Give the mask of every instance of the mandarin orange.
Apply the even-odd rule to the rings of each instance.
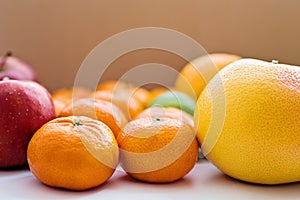
[[[216,74],[223,68],[229,64],[237,60],[241,59],[241,57],[236,55],[224,53],[214,53],[199,57],[189,63],[182,69],[177,78],[175,85],[175,89],[185,93],[196,100],[200,94],[207,84],[214,76]]]
[[[70,116],[68,117],[57,118],[45,124],[35,133],[28,146],[27,154],[29,167],[35,177],[48,186],[64,188],[74,190],[86,190],[100,185],[107,181],[113,174],[118,163],[119,152],[116,140],[111,130],[103,123],[97,120],[85,117]]]
[[[107,90],[113,92],[114,94],[121,93],[126,93],[129,97],[133,97],[142,103],[144,106],[148,105],[149,101],[150,92],[146,89],[141,87],[137,87],[134,85],[133,84],[122,81],[113,80],[109,80],[99,84],[99,85],[96,90],[97,91],[105,91]]]
[[[193,128],[185,122],[169,118],[143,118],[129,122],[117,138],[120,149],[120,158],[122,168],[127,172],[127,174],[136,179],[147,182],[164,183],[176,181],[186,175],[194,166],[197,160],[198,154],[198,145]]]
[[[144,107],[142,103],[133,97],[125,91],[123,92],[114,92],[106,90],[102,91],[96,91],[93,96],[93,98],[100,100],[104,100],[110,102],[111,102],[120,108],[123,112],[128,120],[130,120],[136,116],[142,111],[144,110]]]
[[[111,129],[116,137],[121,130],[126,124],[127,120],[125,116],[121,110],[116,106],[110,102],[104,101],[105,100],[100,100],[88,98],[82,98],[84,99],[79,99],[68,105],[61,111],[60,116],[69,116],[73,115],[80,116],[84,116],[99,120],[106,124]]]
[[[192,127],[194,127],[194,121],[193,116],[187,113],[182,110],[172,107],[162,107],[154,106],[146,109],[140,113],[135,117],[135,119],[146,118],[165,118],[163,117],[181,120],[187,123]]]
[[[70,104],[73,100],[77,100],[77,99],[89,97],[91,95],[92,91],[87,88],[83,87],[75,87],[71,88],[61,88],[56,90],[52,92],[52,100],[53,98],[56,114],[57,118],[59,116],[61,111],[66,105]]]

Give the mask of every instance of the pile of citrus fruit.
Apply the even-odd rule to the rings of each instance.
[[[176,181],[188,173],[194,166],[198,158],[198,144],[194,130],[193,113],[196,104],[195,100],[181,92],[161,87],[150,90],[121,81],[110,80],[100,84],[94,92],[86,88],[80,87],[69,89],[58,89],[51,94],[55,105],[57,118],[47,123],[35,133],[28,146],[28,161],[30,169],[37,178],[46,185],[77,190],[88,189],[100,185],[110,178],[118,164],[133,178],[147,182],[156,182],[163,183]]]
[[[75,87],[70,89],[62,88],[57,90],[52,93],[57,118],[47,123],[37,131],[28,146],[28,160],[29,166],[34,175],[46,185],[78,190],[86,189],[97,186],[109,179],[119,163],[129,176],[142,181],[163,183],[176,181],[186,175],[194,166],[198,158],[199,147],[194,128],[193,114],[197,101],[179,87],[175,89],[170,89],[163,87],[159,87],[149,90],[121,81],[111,80],[99,84],[95,92],[83,87]],[[221,54],[217,55],[213,54],[213,58],[220,57],[218,62],[224,65],[230,62],[231,55]],[[238,57],[232,55],[232,61]],[[220,61],[223,56],[225,64]],[[190,74],[182,73],[183,77]],[[177,85],[182,86],[181,82]]]
[[[199,156],[199,146],[208,159],[223,172],[235,178],[255,183],[275,184],[299,181],[300,151],[300,126],[299,122],[300,104],[300,69],[294,66],[282,65],[250,59],[242,59],[238,56],[227,54],[211,54],[201,57],[186,65],[177,78],[174,89],[161,87],[150,90],[121,81],[112,80],[100,83],[95,91],[80,87],[56,90],[52,94],[57,118],[46,123],[34,134],[28,146],[27,156],[30,170],[43,183],[50,186],[78,190],[83,190],[99,186],[110,178],[119,164],[128,175],[137,180],[154,183],[164,183],[173,182],[185,176],[195,165]]]

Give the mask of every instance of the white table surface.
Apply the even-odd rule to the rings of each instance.
[[[205,160],[201,160],[186,177],[172,184],[152,184],[139,182],[128,177],[125,172],[118,168],[108,182],[94,189],[86,191],[80,192],[52,188],[44,185],[35,178],[28,169],[6,171],[1,169],[0,174],[0,199],[67,199],[95,199],[99,200],[104,199],[128,199],[133,200],[137,199],[142,200],[149,199],[154,200],[165,199],[163,200],[172,199],[185,199],[183,200],[195,199],[199,200],[204,199],[222,200],[245,199],[254,199],[273,200],[282,199],[286,200],[293,199],[300,199],[300,183],[287,184],[276,186],[265,186],[245,183],[235,180],[224,175],[210,163]]]

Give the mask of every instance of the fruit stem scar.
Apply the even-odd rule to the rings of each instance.
[[[84,125],[79,121],[75,121],[73,125],[76,126]]]
[[[155,118],[156,121],[160,121],[160,119],[159,118]]]
[[[279,64],[279,61],[277,60],[272,60],[272,64]]]
[[[0,64],[0,71],[2,71],[8,57],[12,56],[12,52],[11,51],[7,51],[3,58],[2,62]]]

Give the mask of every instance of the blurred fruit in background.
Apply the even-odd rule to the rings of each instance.
[[[61,88],[56,90],[52,92],[52,98],[54,102],[56,112],[56,116],[59,116],[61,111],[65,106],[69,104],[73,101],[78,99],[85,98],[89,97],[92,93],[93,92],[89,89],[84,87],[75,87],[71,88]]]
[[[135,86],[131,85],[133,84],[122,82],[123,81],[113,80],[107,80],[107,81],[100,83],[97,88],[96,91],[100,91],[107,90],[112,91],[116,89],[118,86],[118,89],[122,90],[126,90],[135,88]]]
[[[185,93],[194,99],[197,99],[201,92],[207,84],[214,76],[220,70],[229,64],[237,60],[241,59],[241,57],[236,55],[229,54],[223,53],[214,53],[199,57],[194,60],[186,65],[181,71],[176,79],[175,88],[177,90]]]
[[[71,99],[76,100],[81,98],[85,98],[90,96],[92,92],[90,89],[83,87],[75,87],[71,88],[61,88],[56,90],[52,92],[52,96],[54,100],[55,99],[59,100],[63,102],[69,103],[69,102],[73,100]]]
[[[123,93],[122,92],[102,91],[98,91],[94,93],[94,98],[99,100],[103,100],[114,104],[114,105],[118,106],[120,110],[124,113],[127,120],[131,120],[133,118],[144,109],[144,107],[142,103],[133,97],[128,94],[127,92]]]
[[[187,95],[181,92],[175,91],[167,91],[156,97],[149,105],[150,107],[154,106],[167,107],[174,107],[182,110],[186,112],[191,115],[193,116],[196,103],[196,101]]]
[[[12,52],[8,51],[3,57],[0,57],[0,79],[1,81],[4,77],[8,77],[9,79],[16,80],[26,80],[38,82],[38,79],[32,67],[31,66],[20,59],[16,57],[12,56]]]
[[[165,92],[168,91],[168,88],[164,87],[160,86],[162,87],[157,87],[152,89],[150,92],[149,98],[148,100],[148,104],[152,102],[156,97]]]
[[[137,87],[132,84],[114,80],[110,80],[100,84],[97,88],[97,91],[91,96],[94,98],[104,100],[111,102],[118,106],[123,112],[127,118],[127,120],[131,120],[132,119],[139,113],[143,110],[148,103],[150,93],[147,89]]]
[[[141,87],[137,87],[134,85],[130,83],[118,80],[108,80],[98,85],[96,91],[110,91],[114,93],[115,94],[119,93],[123,93],[129,96],[129,97],[133,97],[139,101],[140,101],[145,107],[148,103],[150,92],[146,89]]]
[[[132,97],[136,99],[142,103],[145,108],[148,105],[150,96],[150,92],[147,90],[143,88],[139,87],[140,88],[136,88],[133,92],[131,96]]]

